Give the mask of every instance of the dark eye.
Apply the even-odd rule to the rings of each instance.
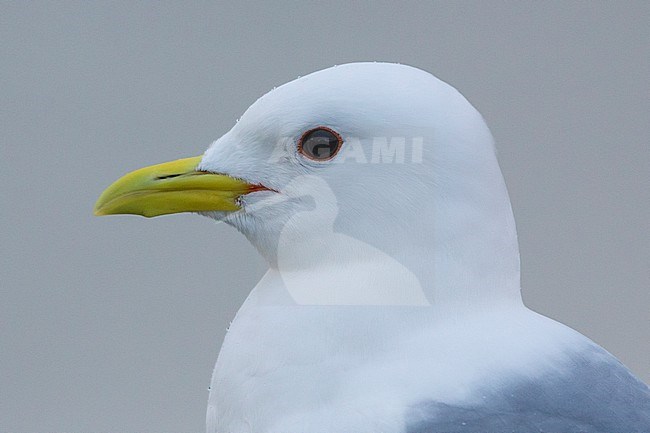
[[[342,145],[343,141],[340,135],[331,129],[324,127],[318,127],[305,132],[300,139],[298,146],[298,151],[305,156],[310,159],[318,161],[325,161],[333,158],[337,153]]]

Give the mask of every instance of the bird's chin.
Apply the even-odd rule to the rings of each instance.
[[[232,225],[237,225],[237,221],[247,216],[253,216],[259,210],[272,205],[283,200],[277,192],[269,189],[261,189],[242,196],[237,199],[237,203],[241,208],[236,211],[213,211],[197,212],[197,214],[204,216],[219,222],[223,221]]]
[[[230,218],[233,218],[235,214],[242,212],[241,210],[234,212],[213,211],[201,212],[196,212],[196,214],[212,219],[218,222],[226,221]]]

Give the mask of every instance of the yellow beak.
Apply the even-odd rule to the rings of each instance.
[[[116,214],[134,214],[148,217],[185,212],[218,211],[235,211],[240,209],[237,203],[237,198],[244,194],[264,188],[225,175],[199,171],[195,170],[203,157],[199,156],[155,165],[137,170],[125,175],[112,184],[101,195],[94,206],[94,214],[98,216]]]

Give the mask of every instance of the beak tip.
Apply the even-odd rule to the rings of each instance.
[[[102,216],[107,215],[104,208],[104,201],[100,198],[95,203],[93,207],[93,215],[96,216]]]

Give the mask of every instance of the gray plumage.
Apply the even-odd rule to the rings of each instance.
[[[576,352],[570,355],[568,368],[563,365],[556,371],[537,378],[514,377],[488,389],[478,390],[479,400],[467,405],[455,405],[432,401],[426,401],[414,407],[407,416],[407,433],[541,433],[650,433],[650,389],[608,352],[594,345],[586,352]]]

